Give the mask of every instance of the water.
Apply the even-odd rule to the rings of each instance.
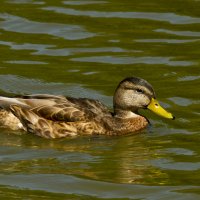
[[[0,95],[7,95],[41,93],[60,94],[78,97],[86,97],[98,99],[112,108],[112,97],[114,89],[120,80],[131,75],[142,77],[152,84],[161,103],[177,117],[175,121],[165,120],[147,111],[141,112],[151,120],[151,126],[140,134],[116,137],[105,137],[101,136],[69,138],[58,140],[48,140],[20,132],[13,132],[0,128],[0,199],[144,199],[149,200],[164,199],[200,199],[200,192],[199,108],[200,108],[199,91],[200,76],[199,71],[200,59],[199,55],[200,37],[200,2],[196,0],[173,0],[168,1],[156,0],[133,1],[105,0],[58,1],[48,0],[1,0],[0,12]]]

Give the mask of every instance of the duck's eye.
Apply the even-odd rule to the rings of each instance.
[[[139,93],[143,94],[145,92],[141,89],[136,89],[136,92]]]

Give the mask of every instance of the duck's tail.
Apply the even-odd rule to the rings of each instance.
[[[10,111],[8,110],[10,110],[10,106],[13,105],[19,105],[23,107],[27,107],[28,106],[24,103],[20,101],[16,98],[14,98],[4,97],[0,96],[0,108],[3,109]]]

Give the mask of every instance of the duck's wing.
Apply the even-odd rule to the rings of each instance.
[[[18,97],[16,98],[0,97],[0,109],[9,113],[9,115],[11,111],[12,113],[21,123],[20,127],[30,132],[40,136],[48,138],[52,138],[63,137],[71,135],[77,135],[80,130],[84,133],[84,129],[88,133],[92,131],[91,127],[95,124],[102,121],[107,116],[111,116],[109,109],[100,102],[95,100],[87,99],[79,99],[68,97],[49,95],[27,95],[29,96]]]
[[[108,113],[110,112],[108,108],[98,100],[91,99],[85,98],[77,98],[61,96],[45,94],[35,94],[33,95],[26,95],[21,97],[24,99],[37,99],[37,102],[39,102],[39,100],[50,100],[59,105],[64,104],[60,107],[69,106],[73,106],[82,109],[87,109],[91,110],[96,113]]]
[[[78,98],[80,99],[68,97],[66,99],[72,103],[74,105],[76,105],[76,107],[85,112],[91,112],[95,115],[97,115],[101,117],[105,115],[111,115],[110,111],[107,106],[106,106],[103,104],[98,100],[91,99],[85,98]]]
[[[65,120],[74,121],[78,120],[82,120],[82,117],[92,116],[97,115],[97,116],[110,115],[110,112],[108,108],[100,102],[101,101],[91,99],[83,98],[76,98],[61,96],[52,95],[44,94],[35,94],[33,95],[27,95],[14,98],[2,97],[0,97],[0,108],[7,110],[9,110],[11,105],[16,105],[23,108],[29,109],[36,113],[37,113],[45,118],[62,121]]]
[[[79,99],[68,97],[64,98],[59,99],[55,99],[52,101],[56,104],[52,105],[52,103],[49,105],[43,105],[32,108],[31,111],[46,119],[54,121],[77,122],[78,121],[90,121],[94,119],[100,118],[106,115],[111,115],[109,109],[100,102],[96,100],[86,99],[81,98]]]
[[[6,110],[10,110],[11,106],[15,105],[24,109],[29,110],[42,118],[54,121],[76,122],[77,121],[89,121],[95,118],[100,118],[106,115],[110,115],[109,109],[107,107],[97,100],[88,99],[84,98],[78,98],[80,99],[69,97],[60,96],[41,94],[34,95],[28,95],[15,98],[0,97],[0,107]],[[11,110],[14,115],[15,110]]]
[[[59,100],[64,99],[62,100],[67,99],[65,97],[61,95],[57,95],[43,94],[31,94],[33,95],[28,95],[18,96],[19,98],[26,99],[61,99]]]
[[[83,110],[78,109],[75,105],[70,105],[69,103],[63,102],[61,103],[59,103],[52,106],[53,105],[44,105],[32,108],[33,109],[30,109],[32,112],[46,119],[54,121],[61,121],[70,122],[81,121],[85,120],[85,116],[86,116]]]

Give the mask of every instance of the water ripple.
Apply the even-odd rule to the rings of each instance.
[[[82,5],[97,4],[103,4],[108,2],[105,1],[98,1],[100,0],[96,1],[90,0],[91,1],[86,0],[82,1],[75,0],[77,1],[63,1],[63,4],[68,5]]]
[[[191,150],[183,148],[168,148],[164,150],[167,152],[172,153],[178,155],[185,155],[190,156],[198,154],[197,153]]]
[[[167,98],[177,105],[186,107],[187,106],[194,105],[195,104],[199,104],[200,102],[200,101],[193,101],[193,100],[181,97],[170,97],[172,98]]]
[[[46,3],[42,1],[26,0],[9,0],[8,3],[17,4],[41,4],[39,5],[44,4]]]
[[[59,56],[63,56],[72,55],[78,53],[94,53],[111,52],[125,52],[127,51],[123,49],[118,47],[101,47],[97,48],[71,48],[55,49],[44,49],[34,53],[32,54],[37,55],[44,55]]]
[[[117,47],[100,47],[96,48],[92,47],[84,48],[83,47],[77,48],[67,48],[55,49],[56,45],[38,44],[29,44],[31,43],[17,44],[12,42],[4,41],[0,41],[1,46],[2,45],[5,45],[11,47],[11,49],[18,50],[33,50],[37,51],[30,54],[35,55],[40,55],[59,56],[65,56],[72,55],[78,53],[86,53],[90,52],[91,53],[96,52],[94,53],[111,52],[127,52],[127,50]]]
[[[199,195],[197,195],[190,193],[189,194],[185,193],[183,197],[181,190],[188,189],[197,189],[200,187],[190,186],[160,186],[162,187],[154,186],[137,185],[125,184],[118,184],[89,180],[68,175],[50,174],[36,174],[30,175],[24,174],[22,175],[19,174],[15,175],[0,175],[0,185],[8,185],[14,187],[21,188],[19,189],[39,190],[46,191],[54,193],[71,194],[85,195],[90,196],[102,198],[106,198],[140,199],[153,200],[151,199],[158,200],[163,199],[163,195],[167,193],[167,199],[180,199],[185,200],[190,199],[190,200],[194,199],[198,199]]]
[[[37,65],[42,64],[47,64],[49,63],[39,61],[25,60],[12,60],[10,61],[4,61],[4,63],[17,64],[30,65],[32,65],[39,64]]]
[[[36,149],[25,149],[9,147],[4,146],[3,148],[0,148],[1,152],[0,158],[0,162],[7,162],[5,163],[11,162],[15,162],[19,161],[26,160],[27,162],[31,160],[47,159],[49,158],[53,159],[57,159],[59,162],[64,163],[84,162],[93,162],[97,161],[99,157],[97,156],[93,156],[89,154],[81,152],[63,152],[51,149],[37,149],[37,151],[34,150]]]
[[[187,66],[194,65],[195,63],[191,61],[172,61],[173,58],[171,57],[125,57],[107,56],[93,56],[89,57],[82,57],[69,59],[73,61],[86,62],[96,62],[100,63],[119,64],[141,64],[139,63],[148,64],[163,64],[171,66]]]
[[[53,23],[48,23],[31,21],[25,18],[7,14],[0,14],[0,18],[4,20],[0,22],[0,28],[1,28],[7,31],[22,33],[39,34],[46,34],[55,36],[70,40],[75,40],[89,38],[95,36],[95,34],[90,32],[88,32],[82,27],[78,25],[63,24]]]
[[[1,46],[2,45],[5,45],[11,47],[11,49],[18,50],[33,50],[40,51],[44,49],[51,48],[55,47],[55,45],[39,44],[35,44],[27,43],[19,44],[11,42],[5,41],[0,41]]]
[[[10,93],[21,94],[44,93],[48,93],[53,94],[70,96],[81,97],[96,99],[98,99],[106,104],[110,106],[112,105],[112,98],[104,95],[100,93],[97,91],[91,89],[85,88],[82,85],[76,84],[77,85],[71,84],[70,85],[58,82],[45,82],[38,79],[30,79],[23,77],[12,75],[0,75],[0,89],[1,89],[6,92]]]
[[[176,44],[185,43],[189,43],[199,41],[199,39],[190,39],[186,40],[182,39],[139,39],[134,41],[137,41],[135,42],[150,43],[163,43]]]
[[[187,24],[200,23],[200,18],[196,18],[188,16],[183,16],[172,13],[165,13],[145,12],[115,12],[95,11],[86,11],[76,10],[71,8],[53,7],[50,6],[42,8],[44,10],[52,11],[69,15],[80,16],[85,16],[99,18],[112,18],[139,19],[144,19],[158,21],[164,21],[168,22],[172,24]]]
[[[184,77],[180,77],[179,76],[178,81],[191,81],[200,79],[200,76],[182,76]]]
[[[170,34],[180,36],[195,37],[200,37],[200,32],[186,31],[175,31],[164,29],[157,29],[153,31],[158,32]]]
[[[200,168],[200,162],[174,162],[170,161],[167,159],[159,159],[155,160],[152,160],[152,165],[153,163],[155,167],[156,166],[160,168],[174,170],[179,170],[190,171],[199,170]]]

